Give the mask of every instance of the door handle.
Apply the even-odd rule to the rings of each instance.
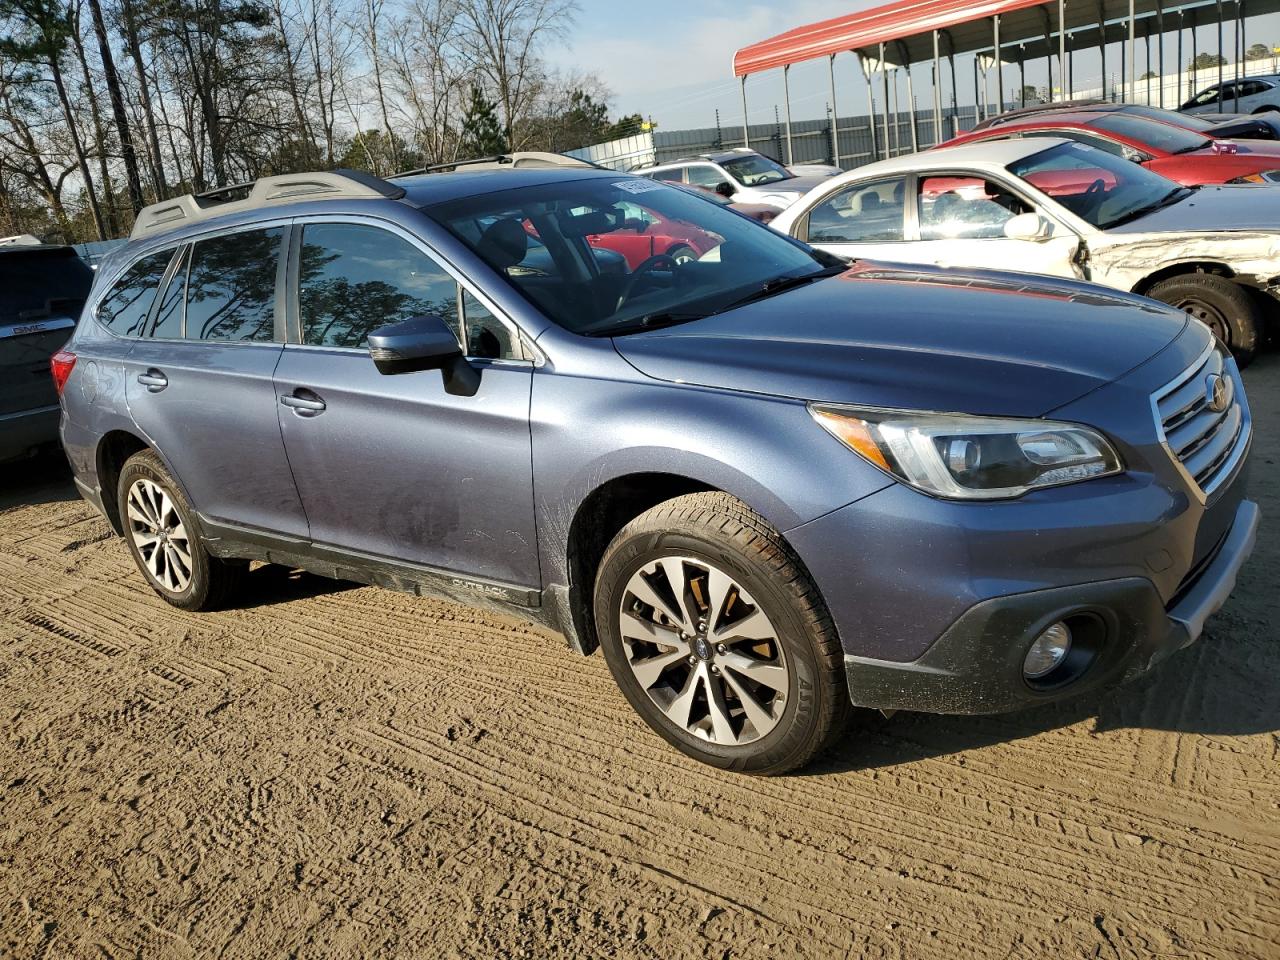
[[[281,404],[291,408],[300,416],[314,416],[326,410],[326,403],[314,392],[301,388],[288,395],[281,395],[280,400]]]
[[[146,386],[149,392],[158,393],[167,387],[168,383],[167,377],[160,371],[151,367],[144,373],[137,375],[137,382],[142,385]]]

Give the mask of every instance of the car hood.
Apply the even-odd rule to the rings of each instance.
[[[1148,300],[1082,283],[999,272],[946,270],[861,262],[843,274],[678,327],[614,338],[617,351],[640,372],[654,379],[793,398],[874,406],[1013,416],[1037,416],[1080,397],[1141,365],[1177,338],[1188,322],[1186,316]]]
[[[802,195],[806,193],[814,187],[831,179],[826,176],[797,176],[789,179],[777,181],[771,183],[752,186],[747,189],[757,195],[784,193]]]
[[[1122,225],[1109,229],[1107,233],[1207,232],[1274,231],[1280,233],[1280,190],[1269,184],[1247,184],[1243,185],[1212,185],[1199,188],[1182,200]]]

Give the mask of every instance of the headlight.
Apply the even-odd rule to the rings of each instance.
[[[1042,420],[1024,420],[811,404],[808,409],[822,427],[864,459],[910,486],[934,496],[951,499],[981,500],[1017,498],[1032,490],[1116,474],[1124,468],[1112,445],[1096,431],[1079,425]]]

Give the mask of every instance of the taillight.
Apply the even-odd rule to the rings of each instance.
[[[66,383],[77,361],[77,354],[67,350],[60,350],[51,357],[50,363],[51,371],[57,393],[61,397]]]

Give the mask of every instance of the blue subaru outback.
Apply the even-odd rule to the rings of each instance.
[[[1081,283],[1016,274],[843,263],[662,182],[588,169],[463,170],[385,180],[348,172],[273,177],[211,196],[178,198],[143,210],[130,243],[102,264],[73,340],[52,362],[62,404],[61,434],[82,495],[104,513],[159,596],[188,611],[228,603],[252,560],[500,608],[557,630],[582,654],[600,647],[623,694],[657,734],[696,759],[733,770],[771,774],[801,766],[838,734],[851,706],[956,713],[1006,712],[1127,680],[1193,641],[1229,593],[1253,545],[1259,511],[1245,496],[1251,417],[1238,369],[1201,323],[1150,300]],[[628,270],[609,236],[662,220],[708,236],[709,250],[680,262],[658,251]]]

